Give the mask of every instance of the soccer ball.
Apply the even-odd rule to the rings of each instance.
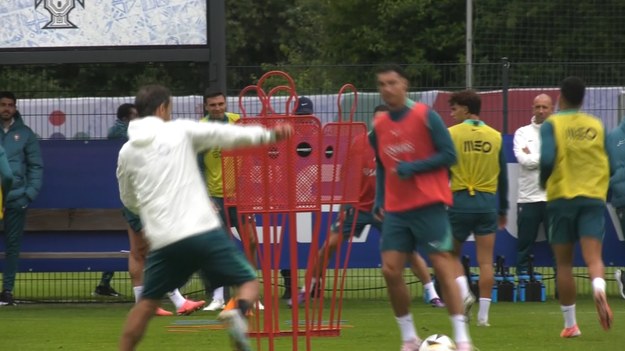
[[[456,346],[454,342],[447,336],[442,334],[433,334],[435,335],[428,336],[422,343],[418,351],[451,351],[456,350]]]

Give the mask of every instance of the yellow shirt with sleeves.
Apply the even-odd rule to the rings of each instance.
[[[205,152],[203,157],[204,167],[204,175],[210,197],[224,197],[222,164],[221,149],[219,148],[214,148]],[[241,118],[239,114],[226,112],[225,117],[221,122],[233,124],[237,122]],[[209,117],[204,117],[199,121],[204,122],[209,121]],[[220,122],[220,120],[211,119],[210,121]]]
[[[591,115],[577,111],[554,114],[545,121],[553,126],[553,134],[556,147],[555,163],[551,174],[546,183],[548,201],[559,199],[572,199],[576,197],[585,197],[595,199],[606,200],[609,182],[609,166],[607,154],[605,147],[605,132],[602,122],[597,118]]]
[[[476,120],[467,120],[462,123],[456,125],[449,128],[452,140],[457,152],[457,163],[451,167],[451,188],[452,192],[467,190],[470,195],[474,196],[476,191],[494,194],[497,192],[498,180],[500,169],[500,162],[499,158],[502,144],[502,138],[500,133],[483,122]]]

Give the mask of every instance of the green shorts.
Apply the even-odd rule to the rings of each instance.
[[[381,231],[382,226],[382,222],[375,219],[372,213],[358,210],[353,207],[348,205],[343,208],[339,218],[332,226],[331,230],[334,232],[340,232],[346,239],[352,232],[352,227],[354,227],[354,237],[360,237],[365,227],[369,225]]]
[[[600,200],[575,198],[570,200],[564,199],[553,200],[547,203],[548,229],[549,242],[552,244],[564,244],[577,242],[582,237],[593,237],[602,242],[605,232],[605,204]]]
[[[241,251],[235,245],[223,228],[219,228],[211,231],[192,236],[149,253],[144,270],[144,289],[141,296],[151,299],[161,299],[166,293],[184,285],[195,271],[199,271],[212,287],[225,286],[237,286],[256,279],[256,272]]]
[[[397,251],[410,253],[420,247],[427,253],[444,252],[448,252],[452,250],[452,238],[450,225],[447,210],[443,204],[436,204],[425,207],[404,212],[386,213],[382,226],[381,251]]]
[[[476,236],[491,234],[495,233],[497,229],[497,223],[498,217],[496,212],[476,213],[471,213],[455,212],[449,211],[449,217],[452,229],[452,232],[454,239],[462,243],[466,241],[471,234],[478,235]]]
[[[143,225],[139,216],[133,213],[125,207],[122,208],[122,213],[127,222],[133,231],[137,232],[137,233],[141,231],[143,229]]]

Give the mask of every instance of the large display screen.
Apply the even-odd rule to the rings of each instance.
[[[0,49],[26,49],[70,47],[163,46],[197,46],[208,45],[207,0],[13,0],[0,2]]]

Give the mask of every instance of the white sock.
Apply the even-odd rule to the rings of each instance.
[[[489,298],[479,298],[479,302],[478,321],[481,322],[488,322],[490,303],[491,305],[491,299]]]
[[[429,282],[423,286],[430,301],[433,299],[440,298],[435,289],[434,286],[433,282]]]
[[[308,291],[313,291],[313,289],[318,280],[317,278],[311,278],[311,281],[309,286],[307,289],[305,286],[300,289],[300,292],[305,293]]]
[[[574,304],[569,306],[565,306],[561,305],[561,311],[562,311],[565,323],[565,328],[569,328],[574,326],[577,324],[576,321],[576,305]]]
[[[142,292],[143,290],[143,286],[135,286],[134,288],[133,286],[133,291],[135,298],[135,303],[137,303],[141,297]]]
[[[213,300],[217,300],[216,299],[223,301],[224,299],[224,288],[222,287],[218,287],[220,288],[215,289],[213,293]]]
[[[469,289],[469,285],[467,277],[464,275],[462,275],[456,278],[457,285],[460,287],[461,296],[463,299],[470,295]]]
[[[462,314],[450,316],[451,324],[452,322],[452,327],[454,334],[454,341],[457,343],[466,342],[470,342],[470,338],[468,329],[467,318]]]
[[[168,293],[168,296],[177,309],[179,309],[183,306],[186,301],[186,300],[182,295],[179,290],[180,289],[176,289],[173,291]]]
[[[400,317],[396,317],[397,322],[400,329],[402,340],[404,342],[408,342],[413,340],[418,339],[414,325],[413,319],[411,313]]]
[[[593,291],[596,292],[605,292],[606,284],[605,280],[602,278],[594,278],[592,281]]]

